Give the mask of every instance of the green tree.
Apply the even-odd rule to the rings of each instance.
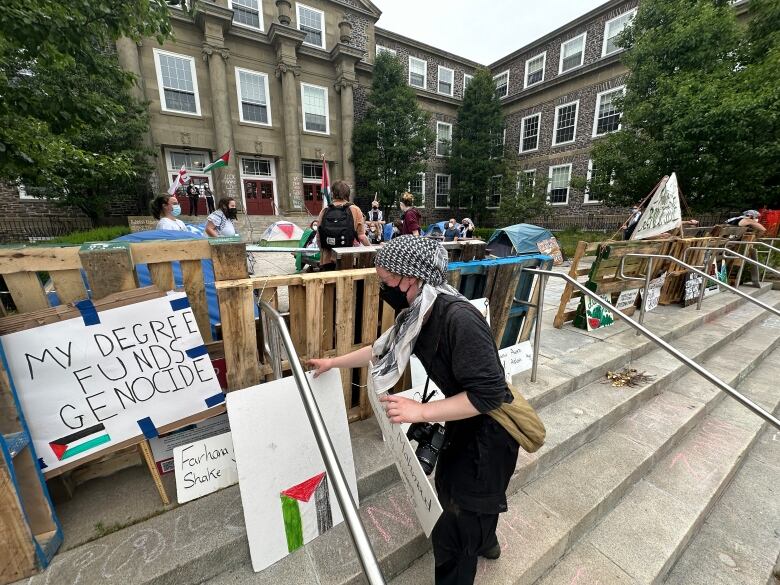
[[[374,67],[372,87],[365,116],[355,127],[353,135],[353,160],[358,181],[366,185],[371,193],[378,193],[381,204],[386,210],[395,203],[399,195],[408,189],[408,184],[421,172],[425,172],[427,152],[435,137],[429,126],[429,115],[420,109],[414,91],[407,85],[400,61],[392,55],[385,53],[377,56]]]
[[[452,176],[452,186],[450,200],[453,205],[467,208],[471,217],[479,223],[484,217],[494,179],[498,176],[506,177],[507,173],[503,150],[504,122],[499,99],[496,94],[495,83],[489,70],[483,68],[476,71],[464,94],[463,102],[458,111],[458,119],[454,129],[450,156],[448,160],[449,172]]]
[[[135,78],[120,68],[115,54],[114,41],[123,35],[137,40],[152,36],[161,42],[171,34],[166,0],[77,0],[66,2],[55,0],[6,0],[0,13],[0,181],[25,184],[31,194],[51,198],[65,205],[76,205],[93,218],[100,215],[113,196],[137,192],[151,170],[143,141],[148,125],[145,105],[137,102],[128,94]]]
[[[776,89],[780,71],[779,10],[777,0],[751,0],[749,26],[739,25],[732,4],[724,0],[642,0],[635,19],[618,40],[627,49],[622,58],[629,70],[626,95],[617,105],[623,109],[622,130],[598,141],[593,151],[594,164],[600,169],[614,170],[608,202],[627,205],[644,197],[663,175],[676,171],[686,200],[696,209],[739,208],[778,201],[780,183],[780,95]]]
[[[505,172],[502,177],[501,194],[501,199],[497,215],[500,225],[513,225],[519,223],[526,223],[544,213],[548,208],[546,201],[547,193],[547,178],[535,176],[530,177],[521,169],[516,156],[507,150],[504,157],[505,165]]]

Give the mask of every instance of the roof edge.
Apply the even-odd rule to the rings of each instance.
[[[482,64],[421,42],[377,26],[375,26],[375,37],[380,36],[415,47],[428,52],[433,53],[475,68],[482,67],[486,67],[486,65]],[[376,45],[376,37],[375,42]]]

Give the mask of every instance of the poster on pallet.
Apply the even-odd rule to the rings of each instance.
[[[251,559],[254,571],[258,572],[276,562],[343,521],[343,516],[333,489],[333,478],[329,477],[294,378],[288,377],[227,394],[227,408]],[[306,374],[354,502],[358,504],[357,484],[340,372],[336,368],[314,379],[311,372]]]
[[[98,311],[90,300],[78,302],[74,317],[0,336],[4,362],[28,425],[40,466],[47,475],[73,463],[158,435],[158,429],[199,414],[225,400],[185,293],[170,293],[163,296]]]
[[[597,301],[586,295],[584,301],[587,331],[592,331],[612,325],[616,321],[611,310],[605,307]],[[604,301],[611,304],[611,295],[605,294],[603,295],[597,295]]]
[[[659,303],[662,289],[666,279],[666,272],[660,276],[650,281],[647,292],[647,297],[642,300],[644,303],[646,313],[655,309]]]
[[[663,178],[646,207],[642,212],[630,237],[631,240],[650,239],[682,226],[682,219],[677,175],[673,173],[668,177]]]

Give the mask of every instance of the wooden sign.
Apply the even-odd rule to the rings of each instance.
[[[182,292],[165,295],[99,311],[89,299],[75,304],[78,310],[55,308],[19,317],[54,321],[35,327],[14,331],[0,337],[13,387],[25,415],[41,468],[49,476],[82,460],[156,436],[162,427],[169,427],[222,403],[224,398],[186,295]],[[72,317],[56,321],[56,315],[71,310]]]
[[[537,246],[539,253],[553,257],[553,265],[562,265],[564,261],[563,255],[558,242],[554,235],[553,237],[543,240],[537,242]]]
[[[641,216],[630,238],[632,240],[649,239],[679,227],[682,223],[678,184],[676,174],[672,173],[670,177],[660,183]]]
[[[231,433],[228,432],[188,444],[175,447],[173,451],[177,494],[177,499],[180,504],[199,498],[234,484],[238,482],[238,474],[233,449]]]

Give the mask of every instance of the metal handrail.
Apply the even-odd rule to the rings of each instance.
[[[364,572],[370,585],[385,585],[385,581],[367,534],[359,516],[357,508],[348,487],[346,478],[337,457],[321,414],[308,381],[299,360],[293,358],[297,353],[283,318],[268,302],[260,301],[260,307],[267,317],[269,322],[275,326],[288,355],[290,366],[301,396],[305,410],[313,431],[329,477],[332,481],[335,494],[353,541]]]
[[[756,414],[780,430],[780,420],[770,413],[743,395],[700,365],[680,352],[662,339],[654,334],[641,324],[631,319],[624,313],[566,274],[535,268],[524,268],[521,270],[532,274],[536,274],[540,277],[539,286],[540,293],[538,302],[535,327],[531,381],[535,383],[538,360],[540,334],[542,323],[543,294],[546,287],[546,280],[551,276],[563,279],[571,285],[606,308],[626,322],[631,327],[636,330],[682,363],[687,366]]]
[[[736,259],[738,258],[749,263],[770,271],[780,276],[780,271],[774,269],[764,264],[750,258],[742,254],[724,247],[689,247],[683,253],[683,260],[686,260],[689,250],[701,250],[715,252],[720,251],[725,252],[722,258],[731,259]]]

